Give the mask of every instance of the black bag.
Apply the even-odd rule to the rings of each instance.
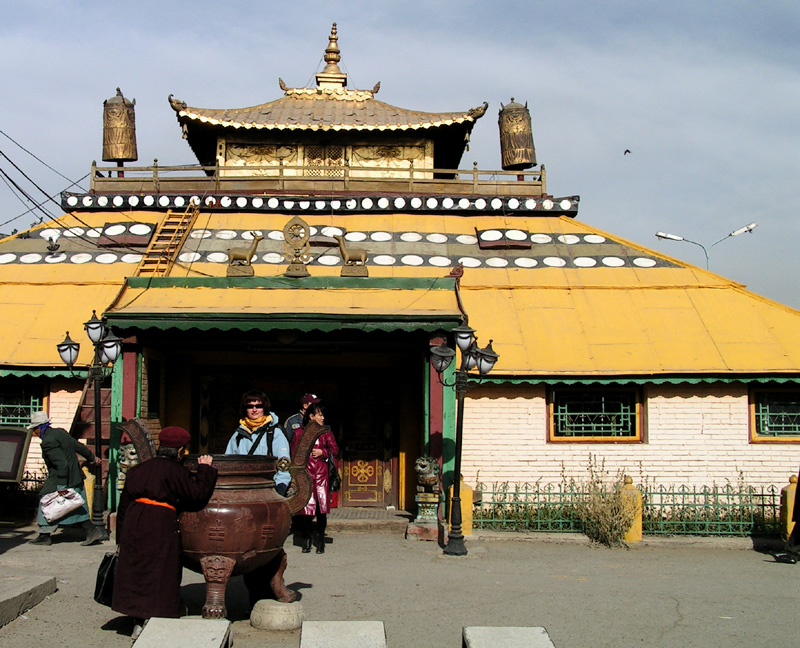
[[[118,553],[106,553],[102,560],[98,569],[94,596],[94,600],[101,605],[111,606],[114,586],[115,575],[118,558]]]
[[[339,492],[341,485],[341,478],[334,462],[332,458],[326,457],[325,459],[328,464],[329,490],[331,492]]]

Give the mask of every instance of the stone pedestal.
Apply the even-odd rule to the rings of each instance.
[[[438,519],[439,496],[435,493],[418,493],[415,498],[418,508],[418,516],[409,525],[407,531],[407,537],[415,537],[420,540],[435,541],[439,541],[440,531],[440,527]]]

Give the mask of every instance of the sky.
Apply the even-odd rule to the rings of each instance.
[[[477,122],[461,168],[500,169],[497,111],[513,97],[530,108],[538,161],[547,167],[547,191],[556,196],[581,196],[578,221],[702,268],[707,261],[701,246],[655,238],[656,230],[674,234],[706,247],[711,270],[773,300],[799,309],[797,242],[800,238],[800,201],[795,183],[800,175],[800,2],[629,1],[391,1],[268,2],[155,1],[117,2],[25,0],[5,3],[0,31],[0,233],[23,230],[47,216],[19,197],[12,180],[37,200],[57,194],[88,174],[92,161],[102,158],[102,103],[120,89],[135,102],[139,165],[196,164],[166,98],[171,94],[197,108],[241,108],[280,99],[279,76],[290,87],[313,86],[334,20],[338,25],[342,70],[348,73],[348,87],[370,89],[380,80],[379,100],[408,109],[450,113],[489,103],[488,113]],[[727,234],[755,221],[754,232],[727,238]],[[56,217],[62,212],[50,201],[44,207]],[[86,179],[72,190],[88,189]]]

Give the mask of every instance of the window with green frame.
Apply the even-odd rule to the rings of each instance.
[[[556,387],[549,392],[550,424],[549,441],[611,441],[641,441],[641,392],[635,388],[620,388]]]
[[[751,439],[756,440],[800,440],[800,390],[796,389],[759,389],[751,391]]]
[[[34,384],[5,384],[0,386],[0,425],[10,425],[15,426],[26,425],[30,423],[31,414],[42,409],[42,388]]]

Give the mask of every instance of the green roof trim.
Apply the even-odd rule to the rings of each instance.
[[[331,276],[291,278],[283,276],[271,276],[269,277],[129,277],[126,284],[131,288],[201,288],[224,289],[229,288],[252,289],[353,289],[444,290],[454,291],[455,277],[339,277]]]
[[[654,376],[580,377],[526,376],[488,376],[478,380],[472,380],[473,383],[537,385],[641,385],[664,384],[754,383],[765,383],[800,384],[800,375],[753,375],[744,374],[736,376],[724,375],[709,375],[705,376],[689,375]]]
[[[76,376],[68,368],[58,369],[32,368],[18,368],[9,367],[7,368],[0,368],[0,377],[19,377],[42,378],[69,378]]]

